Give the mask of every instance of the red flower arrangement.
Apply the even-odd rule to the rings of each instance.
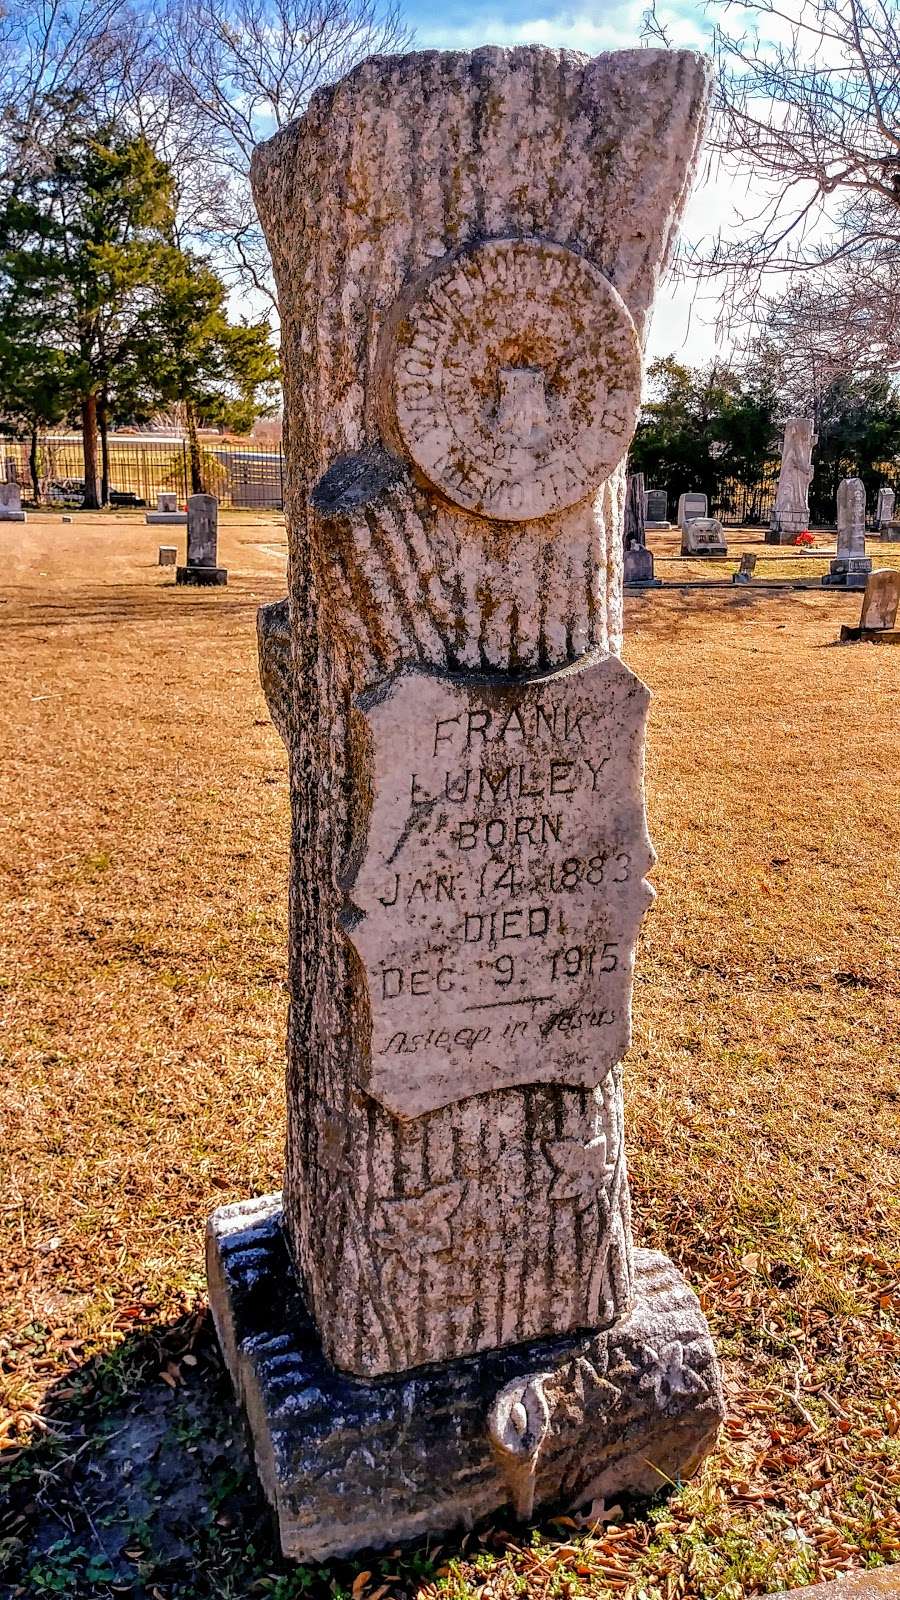
[[[791,541],[794,546],[812,546],[815,542],[814,536],[807,530],[805,530],[797,533]]]

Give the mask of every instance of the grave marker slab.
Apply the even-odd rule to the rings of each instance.
[[[883,538],[892,538],[894,534],[895,492],[891,487],[883,485],[879,488],[876,508],[875,527],[881,534]]]
[[[738,571],[732,575],[732,582],[736,584],[749,584],[753,578],[758,558],[754,552],[744,552],[741,557]]]
[[[177,548],[174,546],[168,546],[160,545],[158,552],[158,564],[161,566],[174,566],[177,562]]]
[[[187,564],[176,568],[176,583],[180,585],[207,586],[224,586],[227,582],[227,569],[217,566],[218,501],[214,495],[202,493],[189,497],[187,504]]]
[[[149,524],[187,525],[187,512],[179,512],[176,491],[160,491],[157,496],[157,510],[146,513],[145,521]]]
[[[291,598],[259,613],[260,675],[289,754],[294,812],[291,897],[288,1134],[284,1195],[217,1211],[208,1233],[209,1294],[225,1359],[244,1404],[286,1553],[307,1560],[449,1528],[504,1504],[523,1517],[537,1504],[648,1489],[692,1470],[712,1444],[723,1408],[716,1359],[698,1302],[669,1261],[631,1248],[621,1086],[637,928],[651,896],[641,774],[647,691],[621,661],[624,460],[640,407],[641,349],[656,284],[695,165],[709,83],[707,66],[691,52],[627,51],[594,59],[534,47],[371,59],[313,98],[304,116],[255,153],[253,187],[274,260],[284,327]],[[454,169],[421,153],[453,145]]]
[[[880,569],[869,574],[866,584],[859,625],[855,627],[841,626],[841,641],[847,641],[869,638],[877,639],[880,634],[885,638],[894,631],[900,599],[900,569]],[[900,634],[893,637],[900,638]]]
[[[21,488],[17,482],[8,479],[0,482],[0,521],[10,521],[23,522],[27,520],[27,513],[22,509],[21,500]]]
[[[831,560],[829,573],[822,577],[822,585],[829,586],[864,588],[866,580],[872,569],[872,559],[865,556],[865,520],[866,508],[864,483],[858,477],[841,480],[837,496],[837,556]]]
[[[661,489],[650,489],[645,492],[645,523],[659,527],[668,527],[668,497],[666,491]]]
[[[708,515],[708,500],[705,494],[697,492],[688,492],[681,495],[678,502],[677,521],[683,531],[688,520],[699,519],[706,519]]]
[[[716,519],[703,516],[690,519],[683,524],[681,550],[682,555],[707,556],[727,556],[727,543],[721,522]]]

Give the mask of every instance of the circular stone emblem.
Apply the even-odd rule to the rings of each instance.
[[[641,361],[638,337],[628,309],[614,287],[584,258],[557,244],[531,239],[490,241],[440,264],[416,284],[396,315],[391,363],[396,421],[404,446],[425,477],[456,505],[494,519],[520,521],[543,517],[588,498],[623,457],[634,429],[640,397]]]

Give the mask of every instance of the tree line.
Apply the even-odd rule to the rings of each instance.
[[[39,163],[21,168],[0,209],[0,427],[9,434],[29,437],[34,498],[39,494],[38,433],[76,418],[82,428],[85,472],[84,505],[93,509],[109,501],[109,431],[118,425],[146,423],[162,411],[177,409],[185,424],[193,491],[204,487],[198,429],[200,422],[243,430],[278,404],[278,362],[267,320],[231,322],[225,283],[204,259],[175,242],[174,179],[144,137],[124,135],[113,126],[94,128],[79,116],[68,118],[66,133]]]
[[[86,506],[104,504],[109,488],[108,433],[117,425],[142,422],[176,407],[186,425],[194,489],[203,479],[198,423],[243,428],[278,405],[278,367],[273,345],[275,298],[268,258],[253,206],[248,175],[253,146],[302,112],[312,91],[368,55],[404,46],[408,36],[386,0],[209,0],[7,0],[0,8],[0,432],[30,439],[33,488],[38,491],[37,434],[62,422],[80,422],[84,433]]]
[[[885,480],[900,484],[900,397],[890,379],[882,374],[832,378],[821,390],[814,405],[793,410],[776,355],[770,346],[758,349],[752,363],[742,368],[715,361],[693,369],[668,356],[649,367],[649,397],[644,404],[629,456],[629,469],[644,474],[647,486],[667,489],[671,511],[681,493],[693,490],[707,493],[711,505],[729,516],[737,511],[749,521],[766,521],[774,496],[783,427],[787,415],[811,415],[817,433],[810,490],[810,520],[821,525],[834,523],[837,488],[842,477],[859,476],[865,481],[868,503],[873,506],[878,487]]]

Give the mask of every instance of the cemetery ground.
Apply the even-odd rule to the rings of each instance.
[[[522,1532],[506,1516],[463,1537],[319,1569],[289,1569],[276,1554],[204,1307],[203,1226],[213,1206],[278,1187],[281,1161],[288,808],[285,756],[255,675],[255,607],[284,593],[284,527],[276,514],[223,514],[219,557],[231,574],[224,591],[175,590],[172,571],[155,566],[157,532],[135,516],[31,515],[28,525],[1,526],[4,701],[2,736],[2,1181],[0,1185],[4,1483],[0,1495],[0,1593],[5,1597],[366,1597],[644,1596],[738,1598],[900,1557],[900,1344],[897,841],[900,836],[900,651],[836,643],[841,623],[857,622],[861,596],[716,588],[629,596],[625,657],[653,688],[647,778],[658,897],[640,940],[627,1094],[637,1242],[667,1250],[700,1293],[724,1364],[730,1417],[701,1475],[649,1510],[602,1506]],[[731,559],[703,577],[731,571],[744,547],[768,556],[754,534],[729,532]],[[869,544],[876,564],[900,564],[900,548]]]

